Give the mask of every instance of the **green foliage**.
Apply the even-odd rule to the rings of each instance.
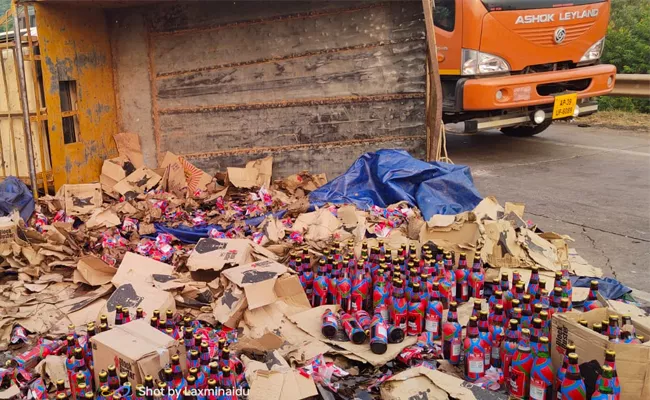
[[[646,74],[650,73],[650,0],[611,0],[611,16],[602,62],[616,65],[618,73],[633,74],[631,73]],[[601,97],[599,103],[601,110],[615,109],[634,112],[650,113],[650,99],[640,99],[605,97]]]

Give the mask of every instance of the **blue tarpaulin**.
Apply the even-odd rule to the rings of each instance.
[[[309,199],[312,204],[320,206],[328,202],[338,204],[351,203],[362,209],[366,209],[374,205],[384,208],[399,201],[407,201],[410,205],[419,207],[425,220],[436,214],[452,215],[473,209],[482,199],[473,183],[469,167],[441,162],[428,163],[414,158],[407,152],[403,150],[384,149],[376,152],[364,154],[343,174],[311,193]]]
[[[174,228],[166,226],[163,224],[155,223],[156,234],[144,235],[153,239],[159,233],[170,233],[184,243],[196,243],[199,239],[208,237],[209,231],[214,228],[224,233],[231,226],[224,228],[220,225],[209,225],[198,227],[191,227],[183,225]],[[270,213],[265,215],[244,220],[245,226],[258,226]],[[272,214],[273,215],[277,218],[283,218],[287,211],[283,210]]]
[[[594,280],[598,281],[598,291],[605,299],[618,299],[631,292],[631,289],[615,279],[609,277],[601,278],[570,276],[571,282],[574,287],[590,287],[590,282]]]
[[[22,219],[27,222],[34,211],[35,206],[33,197],[30,190],[22,181],[15,177],[9,176],[0,183],[0,216],[8,215],[14,210],[18,210]]]

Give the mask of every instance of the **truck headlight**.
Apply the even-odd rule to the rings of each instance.
[[[495,55],[474,50],[466,49],[462,49],[462,68],[461,75],[482,75],[506,72],[510,72],[510,66],[505,60]]]
[[[580,62],[587,62],[597,60],[601,57],[602,53],[604,47],[605,39],[603,38],[592,45],[585,53],[580,60]]]

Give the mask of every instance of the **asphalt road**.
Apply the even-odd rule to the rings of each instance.
[[[535,222],[543,230],[570,235],[576,241],[571,245],[590,263],[634,289],[650,291],[650,132],[627,131],[588,127],[582,128],[572,124],[556,124],[538,136],[530,138],[515,138],[503,136],[498,131],[464,135],[457,126],[448,126],[447,141],[448,154],[454,163],[470,165],[476,185],[483,196],[494,195],[502,205],[507,201],[526,203],[525,217]]]

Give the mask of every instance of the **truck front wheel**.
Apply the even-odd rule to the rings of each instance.
[[[550,120],[545,121],[538,125],[523,125],[511,127],[507,127],[501,128],[501,131],[504,135],[518,137],[528,137],[536,135],[542,132],[548,128],[552,124],[552,120],[548,119]]]

